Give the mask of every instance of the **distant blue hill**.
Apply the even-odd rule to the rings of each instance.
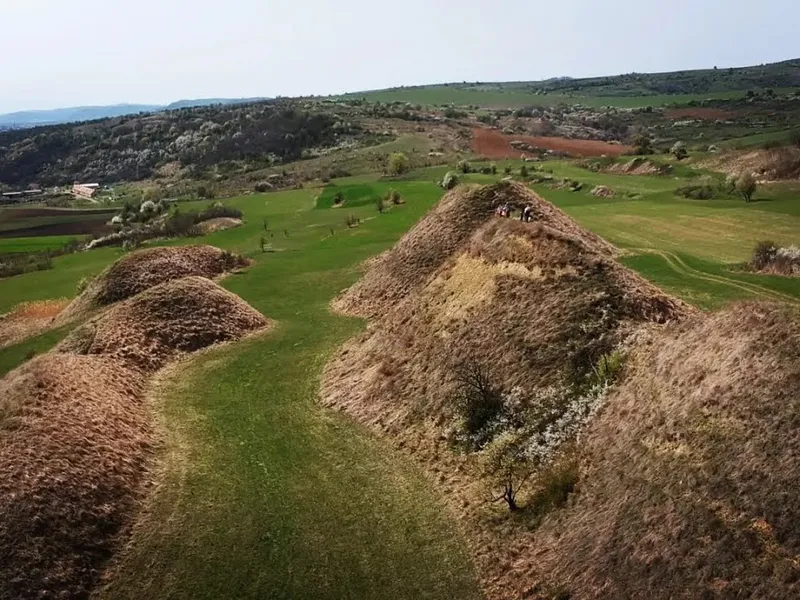
[[[44,125],[94,120],[98,119],[184,108],[225,104],[239,104],[267,100],[267,98],[244,98],[240,99],[218,98],[208,99],[184,99],[165,105],[133,104],[122,104],[103,106],[87,106],[63,108],[47,110],[31,110],[0,114],[0,129],[19,128],[26,128]]]

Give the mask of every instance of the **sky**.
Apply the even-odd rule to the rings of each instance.
[[[758,64],[800,57],[800,3],[796,0],[603,0],[493,0],[410,0],[387,2],[367,0],[0,0],[0,113],[20,110],[122,103],[167,103],[184,98],[282,96],[341,93],[397,86],[460,81],[537,80],[557,76],[588,76]]]

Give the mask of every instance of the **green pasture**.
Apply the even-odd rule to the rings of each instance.
[[[486,108],[509,108],[531,106],[553,106],[561,104],[578,104],[590,107],[612,106],[622,108],[636,108],[650,106],[682,105],[692,101],[701,101],[709,99],[737,99],[745,97],[744,91],[722,92],[703,94],[617,96],[593,96],[550,94],[536,94],[516,88],[483,90],[453,85],[449,86],[434,86],[359,92],[345,95],[342,99],[364,98],[374,102],[400,102],[427,105],[474,105]]]
[[[165,372],[154,394],[154,409],[165,437],[159,452],[159,483],[143,512],[132,538],[99,598],[478,598],[480,593],[460,535],[431,486],[412,465],[348,419],[319,407],[317,396],[321,370],[334,349],[362,328],[363,322],[330,314],[328,301],[358,278],[360,262],[388,248],[423,215],[444,193],[435,184],[447,167],[416,171],[399,180],[385,181],[376,176],[339,179],[324,188],[245,196],[224,201],[244,211],[245,226],[196,239],[171,240],[168,244],[208,243],[252,257],[254,266],[222,283],[276,322],[270,331],[200,355]],[[572,162],[551,161],[536,167],[585,183],[583,191],[572,192],[537,183],[533,188],[586,226],[622,248],[622,261],[665,289],[703,308],[714,308],[734,300],[756,298],[800,302],[800,280],[752,275],[735,268],[747,259],[755,242],[766,237],[784,245],[800,241],[800,193],[789,185],[762,187],[751,205],[738,200],[684,200],[673,193],[693,172],[674,177],[612,175],[592,172]],[[0,314],[21,301],[74,296],[78,280],[101,270],[123,253],[108,248],[56,258],[54,269],[0,280]],[[0,370],[10,370],[33,352],[44,352],[67,333],[60,329],[0,351]],[[405,202],[379,215],[374,202],[392,188],[400,192]],[[469,174],[462,180],[482,184],[500,178],[507,163],[517,172],[520,162],[498,161],[499,176]],[[588,191],[600,183],[618,191],[616,199],[595,199]],[[346,198],[342,208],[329,208],[335,190]],[[181,211],[205,206],[207,202],[182,203]],[[360,219],[359,227],[347,228],[349,214]]]
[[[439,189],[429,184],[398,182],[392,186],[409,199],[380,216],[372,204],[349,208],[363,220],[359,228],[347,229],[345,212],[314,209],[317,189],[238,198],[228,203],[245,211],[246,224],[241,228],[217,233],[202,240],[252,257],[256,263],[243,274],[226,278],[223,284],[276,322],[274,330],[204,354],[169,373],[157,397],[157,416],[164,425],[165,443],[159,454],[164,474],[107,589],[99,596],[109,598],[480,598],[479,588],[460,536],[428,481],[406,460],[345,417],[320,408],[316,397],[320,375],[328,355],[363,326],[360,321],[331,315],[328,301],[358,277],[358,263],[390,246],[439,199]],[[105,249],[59,258],[53,270],[2,281],[2,311],[21,300],[74,294],[79,277],[96,272],[119,256],[121,251]],[[31,351],[43,352],[67,333],[56,330],[0,352],[0,369],[11,369]],[[372,190],[383,195],[390,185],[373,181]],[[261,253],[260,238],[268,238],[272,252]]]
[[[7,253],[30,252],[37,252],[47,250],[54,250],[62,247],[74,238],[82,239],[85,236],[53,236],[0,238],[0,254]]]

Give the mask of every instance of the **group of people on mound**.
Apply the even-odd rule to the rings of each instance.
[[[508,218],[512,217],[513,210],[510,204],[506,203],[497,206],[495,210],[495,215],[501,217]],[[525,222],[531,222],[534,218],[532,206],[530,205],[526,205],[520,214],[520,221]]]

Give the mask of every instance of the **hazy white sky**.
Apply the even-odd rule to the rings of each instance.
[[[449,81],[531,80],[563,75],[580,76],[755,64],[800,57],[800,2],[796,0],[547,0],[411,0],[388,2],[369,0],[225,0],[0,0],[0,111],[125,102],[164,103],[184,98],[320,94]]]

